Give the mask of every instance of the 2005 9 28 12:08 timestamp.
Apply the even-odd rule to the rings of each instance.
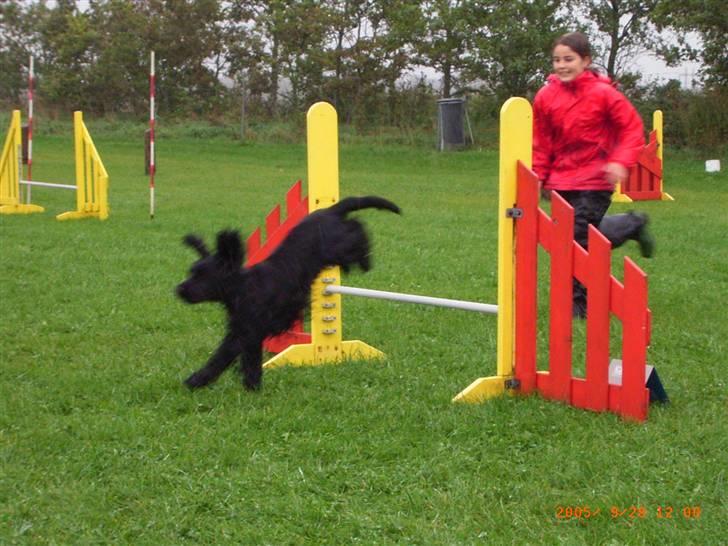
[[[652,518],[668,520],[673,519],[679,519],[696,520],[700,519],[702,510],[700,506],[684,506],[677,508],[670,505],[659,505],[651,508],[641,505],[628,505],[622,506],[612,505],[607,509],[586,505],[582,506],[572,505],[558,505],[555,510],[555,516],[557,520],[587,520],[597,518],[601,516],[607,516],[614,520],[619,519],[631,519],[629,520]]]

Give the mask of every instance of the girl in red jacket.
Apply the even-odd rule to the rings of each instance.
[[[640,116],[625,96],[616,89],[608,78],[589,68],[592,61],[589,41],[583,33],[573,32],[562,36],[555,42],[552,54],[554,72],[537,94],[534,102],[533,167],[541,182],[544,192],[556,191],[573,207],[575,216],[574,239],[587,250],[588,224],[596,225],[615,248],[629,240],[638,240],[642,255],[648,257],[652,255],[654,242],[646,228],[647,215],[634,213],[606,216],[616,182],[626,179],[644,144],[644,130]],[[573,315],[582,318],[586,315],[586,289],[575,280]]]

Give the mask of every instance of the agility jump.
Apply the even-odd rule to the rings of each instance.
[[[20,119],[20,111],[16,110],[12,112],[11,120],[0,158],[0,214],[26,214],[44,211],[43,207],[35,205],[21,203],[20,192],[21,165],[20,156],[20,150],[22,146]]]
[[[557,196],[553,200],[553,219],[538,207],[538,180],[531,170],[532,112],[530,104],[523,98],[508,99],[501,110],[498,224],[498,305],[340,286],[339,267],[332,267],[322,273],[312,286],[311,335],[302,343],[290,345],[264,364],[266,368],[288,365],[319,365],[351,358],[370,359],[383,357],[383,353],[361,341],[344,341],[341,295],[353,295],[463,309],[497,315],[496,375],[477,379],[455,397],[453,401],[475,403],[505,393],[539,393],[545,397],[595,411],[612,411],[628,419],[645,420],[651,393],[646,386],[646,352],[650,335],[651,315],[647,305],[647,276],[626,257],[624,281],[620,282],[611,275],[611,250],[608,241],[591,227],[589,253],[573,240],[573,209]],[[307,143],[310,210],[326,207],[338,201],[338,141],[336,112],[328,103],[317,103],[309,109]],[[540,244],[551,256],[550,286],[549,371],[537,371],[536,329],[537,307],[537,249]],[[586,378],[572,377],[572,333],[571,294],[573,277],[588,286],[587,351]],[[621,382],[609,382],[609,329],[610,313],[623,323]]]
[[[74,112],[75,185],[61,184],[20,179],[21,168],[20,151],[22,145],[20,111],[16,110],[12,113],[11,121],[0,160],[0,214],[24,214],[44,211],[43,207],[27,203],[21,203],[20,185],[46,187],[76,191],[76,210],[63,213],[56,216],[57,220],[77,219],[90,217],[105,220],[109,216],[108,199],[108,174],[90,135],[83,121],[83,114],[79,111]]]
[[[661,110],[656,110],[653,114],[653,129],[648,136],[648,142],[640,153],[637,164],[630,169],[628,179],[618,184],[613,195],[613,201],[623,203],[641,200],[656,200],[671,201],[675,199],[663,190],[663,114]]]

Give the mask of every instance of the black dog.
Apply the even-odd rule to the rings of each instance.
[[[244,250],[237,231],[221,231],[217,236],[217,252],[212,255],[201,238],[188,234],[183,241],[196,250],[202,258],[192,265],[188,279],[178,285],[176,290],[179,297],[189,303],[216,301],[225,305],[228,315],[228,331],[217,350],[204,367],[191,375],[185,382],[191,389],[202,387],[214,381],[240,355],[240,369],[246,389],[260,389],[262,373],[262,344],[265,338],[288,330],[309,303],[311,284],[322,270],[329,266],[340,266],[345,272],[353,265],[358,265],[365,271],[370,270],[370,249],[368,237],[361,222],[345,217],[350,212],[367,208],[378,208],[400,213],[399,207],[384,198],[369,196],[347,198],[328,208],[315,211],[294,227],[283,242],[266,260],[248,268],[243,268]]]

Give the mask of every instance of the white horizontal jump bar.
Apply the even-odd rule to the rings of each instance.
[[[73,185],[69,185],[43,182],[34,181],[20,180],[19,183],[32,186],[39,186],[65,189],[76,190],[77,186]]]
[[[396,301],[407,303],[415,303],[463,310],[484,313],[497,314],[498,310],[497,305],[450,299],[416,295],[384,291],[351,287],[336,285],[325,286],[324,293],[326,295],[338,293],[338,294],[349,295]]]

